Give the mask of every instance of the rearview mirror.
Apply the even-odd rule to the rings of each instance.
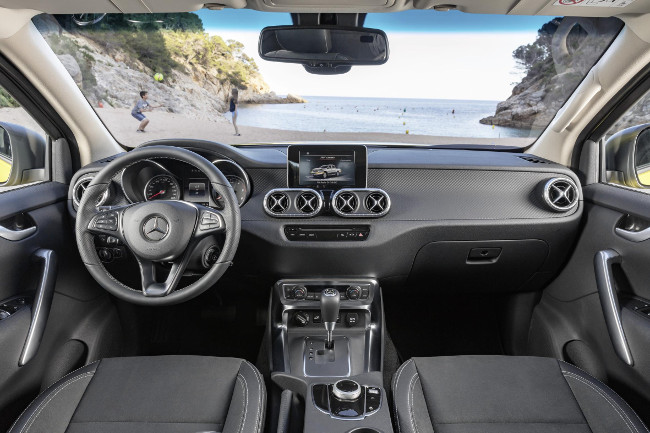
[[[620,184],[635,188],[650,188],[650,124],[644,124],[631,127],[618,132],[608,139],[605,146],[606,150],[606,169],[608,173],[609,180]]]
[[[387,61],[389,53],[387,36],[383,31],[375,29],[331,26],[276,26],[264,28],[260,34],[259,45],[259,53],[261,58],[270,61],[302,64],[310,68],[331,68],[343,65],[381,65]]]

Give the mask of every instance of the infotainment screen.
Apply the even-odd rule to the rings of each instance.
[[[367,177],[367,155],[365,146],[361,145],[293,145],[288,147],[288,186],[292,188],[304,187],[309,188],[338,190],[345,187],[366,187]]]

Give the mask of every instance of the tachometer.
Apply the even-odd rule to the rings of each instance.
[[[233,188],[239,204],[241,206],[245,201],[248,196],[247,184],[245,180],[240,177],[236,175],[226,175],[227,180],[228,180]]]
[[[156,175],[147,182],[144,192],[146,201],[159,200],[178,200],[180,197],[180,187],[177,181],[171,175]]]

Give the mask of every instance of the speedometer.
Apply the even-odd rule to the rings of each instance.
[[[180,188],[178,183],[171,175],[156,175],[148,181],[145,187],[144,193],[146,201],[159,200],[178,200],[180,197]]]
[[[247,184],[244,179],[236,175],[226,175],[227,180],[229,181],[233,189],[238,200],[240,207],[245,201],[248,196]]]

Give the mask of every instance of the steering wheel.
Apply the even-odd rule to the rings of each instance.
[[[179,303],[195,297],[214,285],[231,265],[239,242],[241,223],[238,202],[230,184],[222,172],[208,160],[189,150],[168,146],[148,146],[127,153],[111,162],[97,174],[87,188],[78,207],[75,230],[77,244],[82,260],[90,273],[101,286],[114,295],[126,301],[143,305],[167,305]],[[223,198],[224,209],[219,210],[184,201],[164,200],[145,202],[107,208],[97,208],[96,203],[114,176],[127,167],[141,161],[154,159],[175,159],[191,165],[205,174],[211,185]],[[140,267],[141,288],[132,288],[118,281],[106,270],[98,256],[94,243],[94,235],[107,235],[120,239],[134,255]],[[199,241],[205,237],[220,233],[225,234],[225,242],[218,259],[205,274],[193,283],[183,288],[176,288]],[[155,262],[171,262],[171,269],[165,281],[157,282]]]

